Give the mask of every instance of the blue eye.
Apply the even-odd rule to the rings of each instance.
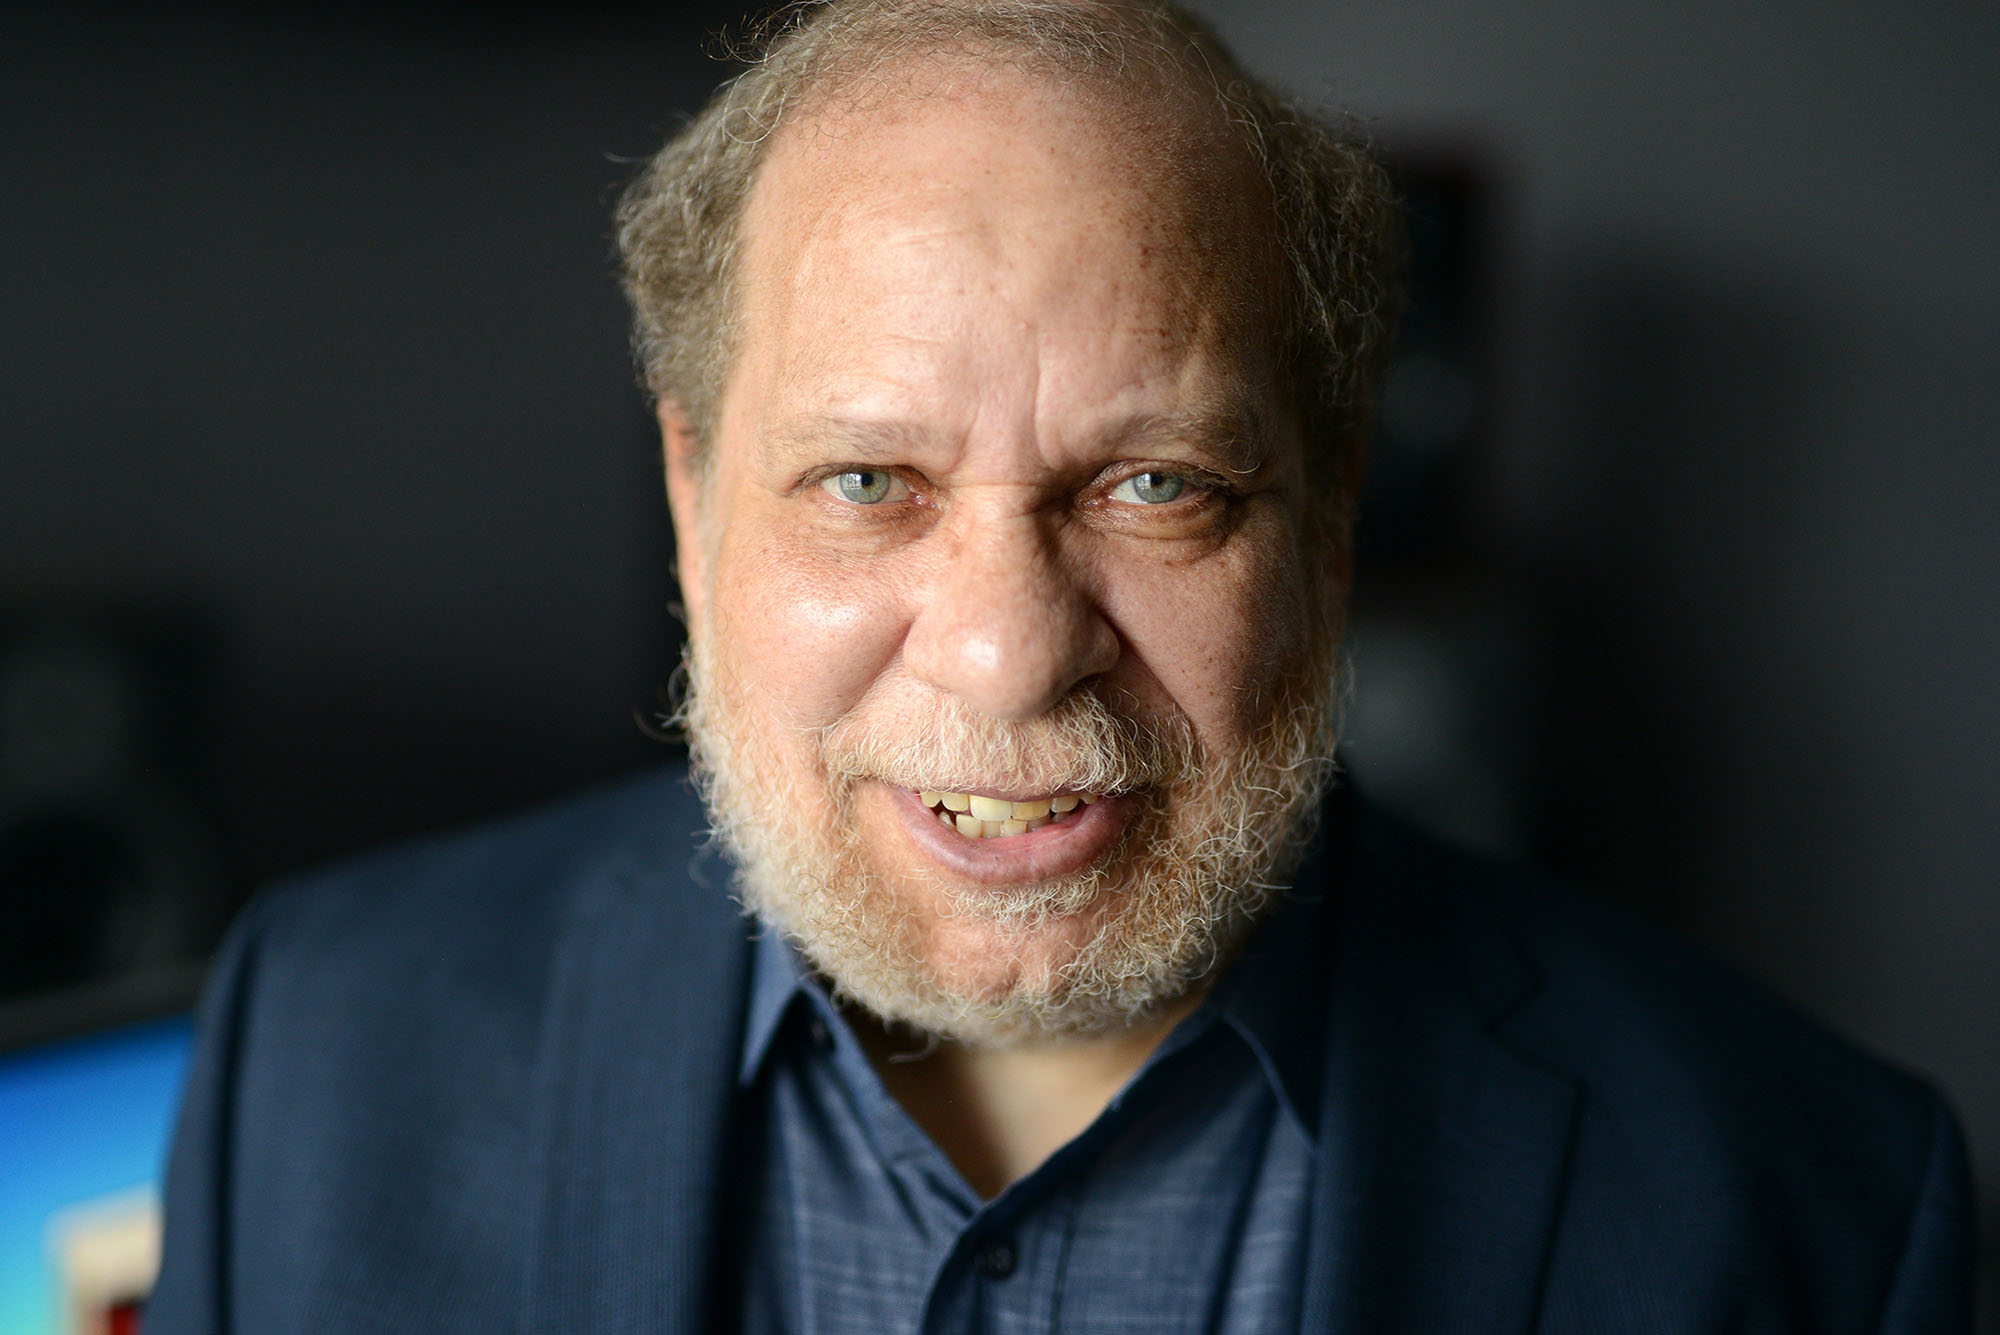
[[[820,485],[828,494],[857,505],[875,505],[888,498],[894,489],[901,485],[898,479],[889,472],[877,470],[854,470],[840,473],[827,478]]]
[[[1134,475],[1118,484],[1110,494],[1113,499],[1149,505],[1167,504],[1180,497],[1186,486],[1186,480],[1177,474],[1150,471]]]

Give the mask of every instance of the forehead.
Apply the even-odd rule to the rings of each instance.
[[[779,372],[796,378],[834,371],[867,341],[888,338],[902,353],[970,357],[1017,336],[1093,351],[1098,360],[1173,360],[1205,347],[1210,372],[1267,379],[1276,266],[1265,183],[1242,141],[1217,108],[1175,88],[1134,97],[1103,88],[1061,85],[1022,70],[956,61],[914,62],[900,77],[827,98],[788,121],[772,143],[746,209],[744,243],[736,278],[743,350],[784,355]]]
[[[1252,222],[1252,210],[1227,208],[1260,197],[1261,178],[1241,136],[1214,99],[1172,79],[1124,82],[1113,76],[1041,72],[1023,63],[961,53],[906,56],[859,79],[833,75],[785,118],[760,169],[751,211],[817,192],[848,197],[935,193],[1002,185],[1024,206],[1049,203],[1036,188],[1053,186],[1062,198],[1107,220],[1118,218],[1121,205],[1140,203],[1144,217],[1181,232],[1190,244],[1204,250],[1218,239],[1216,226],[1189,226],[1203,219],[1235,232]]]

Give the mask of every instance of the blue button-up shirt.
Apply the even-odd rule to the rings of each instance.
[[[1296,1330],[1317,1116],[1326,971],[1319,899],[1293,896],[1261,927],[1245,954],[1085,1131],[992,1200],[983,1200],[886,1090],[845,1020],[790,947],[771,933],[758,943],[740,1078],[761,1121],[748,1130],[737,1231],[743,1329],[756,1335],[1091,1332],[1234,1334]]]

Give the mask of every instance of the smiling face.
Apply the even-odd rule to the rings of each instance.
[[[1256,916],[1265,884],[1310,813],[1330,750],[1333,613],[1314,607],[1305,540],[1309,488],[1297,422],[1274,388],[1268,210],[1261,181],[1219,114],[1162,95],[1137,108],[1060,92],[1027,75],[951,65],[928,93],[824,112],[779,131],[749,202],[735,297],[739,342],[711,441],[695,442],[669,404],[661,411],[693,650],[690,724],[717,823],[739,863],[746,902],[793,936],[838,986],[875,1013],[978,1043],[1095,1030],[1154,1011],[1198,983]]]

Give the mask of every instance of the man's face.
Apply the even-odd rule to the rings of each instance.
[[[745,899],[802,943],[813,963],[870,1010],[973,1042],[1103,1029],[1185,994],[1242,933],[1320,775],[1329,746],[1332,617],[1314,611],[1304,531],[1309,480],[1295,418],[1273,389],[1271,283],[1260,181],[1222,125],[1154,113],[1151,129],[1020,75],[952,71],[925,97],[880,97],[788,126],[772,145],[749,204],[735,300],[741,338],[700,477],[684,429],[664,410],[695,685],[690,722],[717,821],[742,867]]]

